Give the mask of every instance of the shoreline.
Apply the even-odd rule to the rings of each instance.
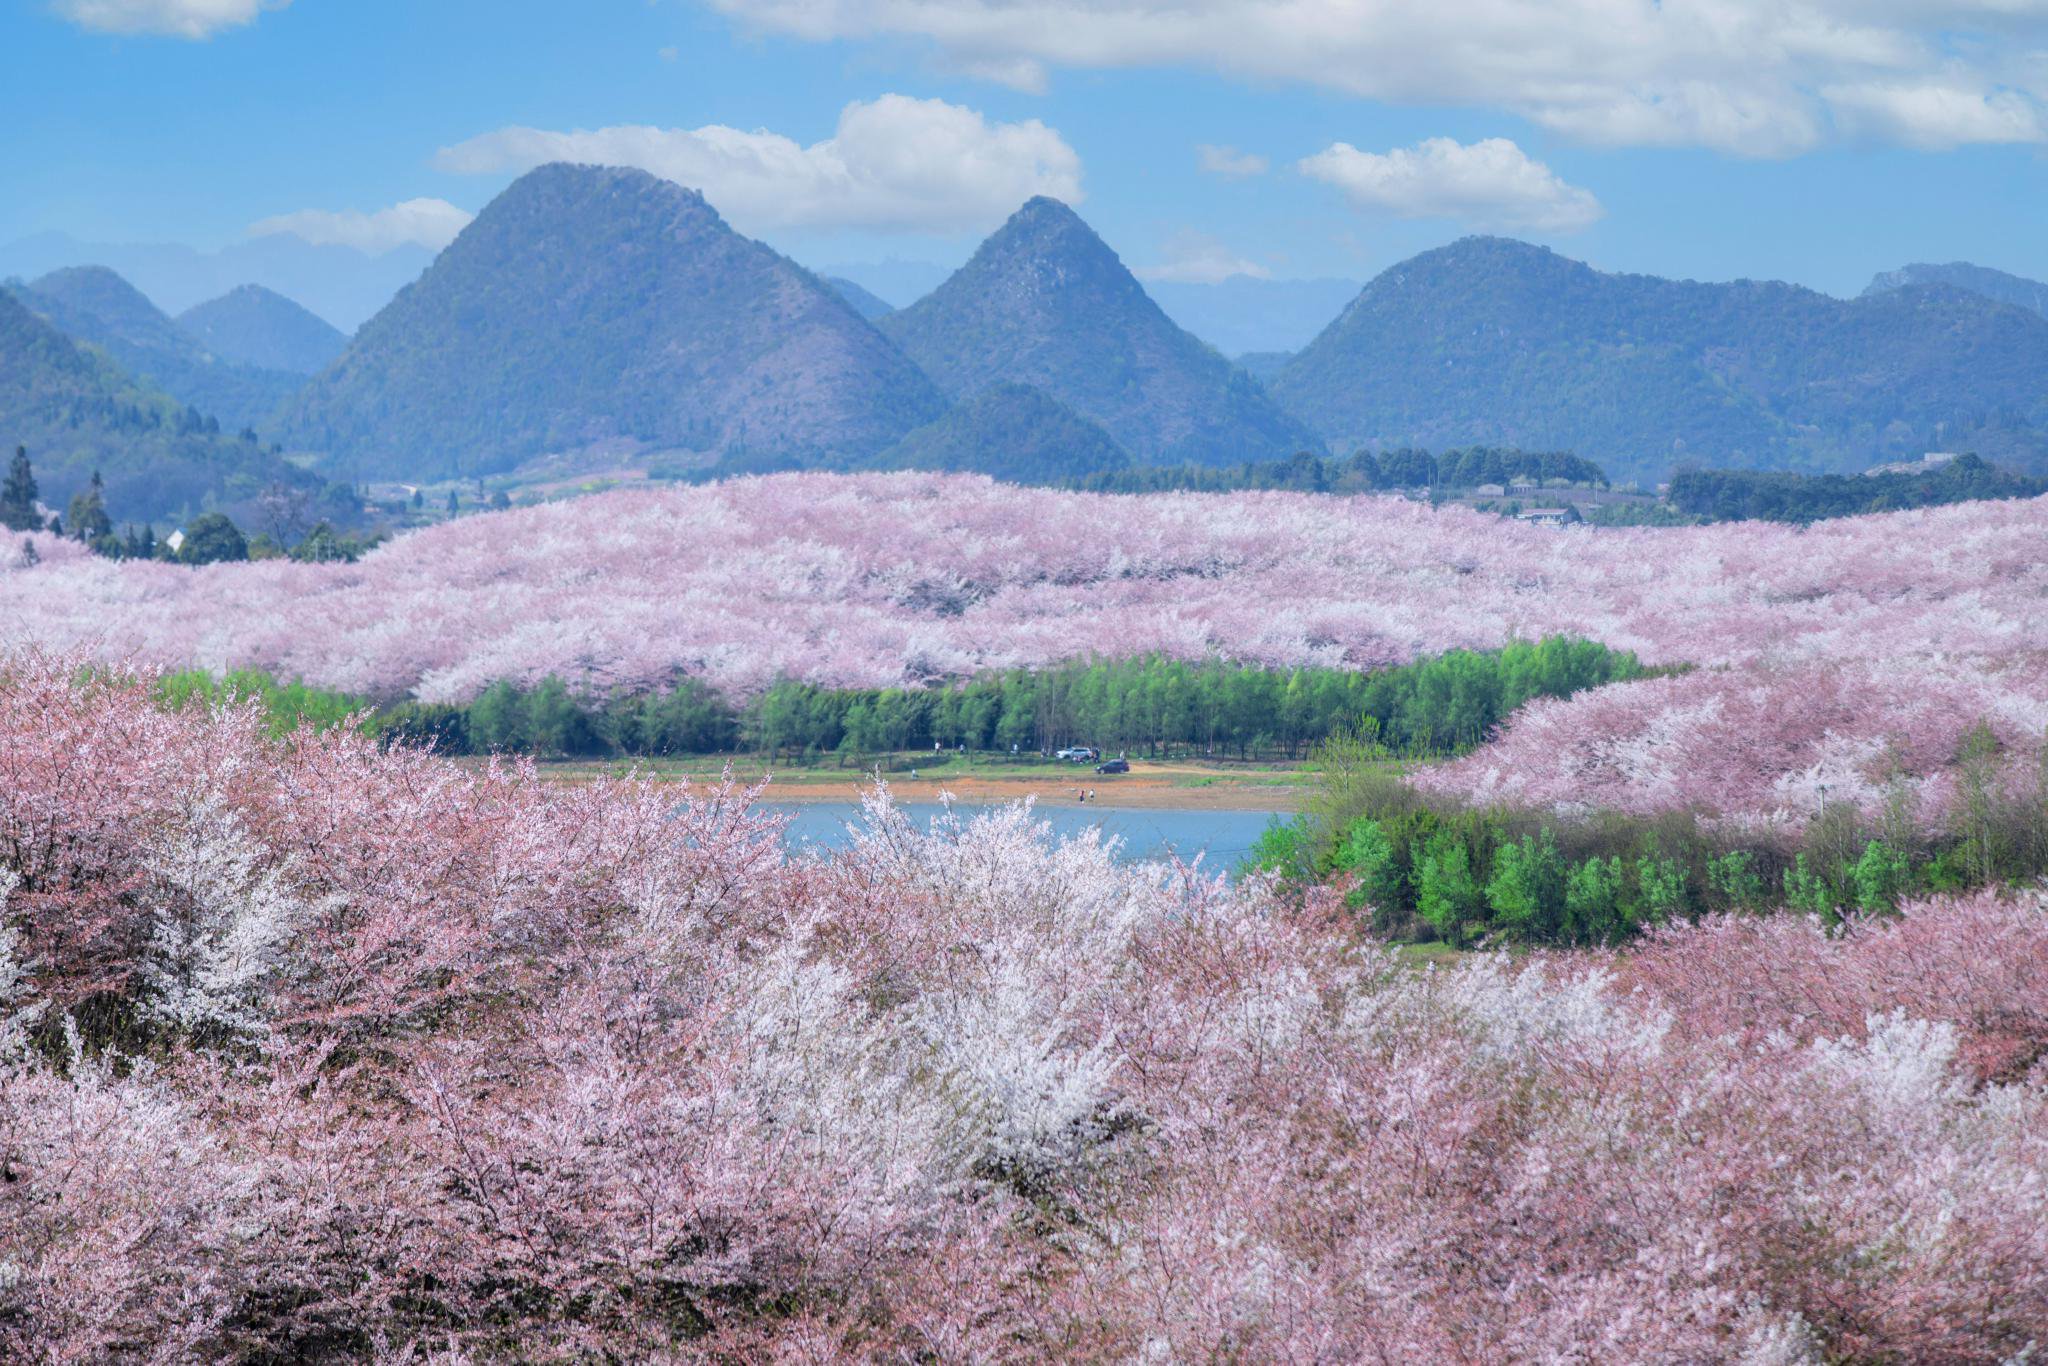
[[[996,805],[1032,798],[1039,806],[1180,810],[1241,810],[1293,814],[1299,807],[1303,794],[1297,787],[1220,781],[1210,786],[1193,787],[1155,780],[1113,784],[1109,779],[1091,776],[1093,782],[1058,782],[1044,779],[964,777],[955,781],[884,777],[890,792],[900,802],[938,802],[945,794],[970,805]],[[762,801],[786,805],[859,801],[873,779],[771,782],[762,795]],[[1077,799],[1076,790],[1092,790],[1094,795],[1085,803]]]
[[[1176,810],[1235,810],[1293,814],[1315,784],[1314,772],[1267,769],[1247,771],[1180,764],[1142,767],[1132,774],[1098,775],[1088,770],[1019,772],[944,771],[913,777],[901,772],[880,775],[898,801],[928,803],[947,795],[964,803],[989,806],[1032,798],[1040,806]],[[856,803],[877,778],[872,772],[794,768],[779,773],[771,768],[734,764],[733,777],[743,783],[768,782],[760,800],[781,805]],[[717,783],[724,771],[704,763],[621,762],[553,761],[540,764],[537,771],[548,781],[573,782],[637,771],[643,776],[665,782]],[[1077,795],[1083,790],[1094,793],[1085,804]]]

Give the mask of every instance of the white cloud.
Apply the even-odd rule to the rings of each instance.
[[[718,210],[744,230],[843,227],[948,232],[991,227],[1032,195],[1045,194],[1073,204],[1083,199],[1080,158],[1058,133],[1037,120],[992,124],[974,109],[893,94],[845,106],[832,137],[806,147],[778,133],[713,125],[695,129],[624,126],[563,132],[507,127],[441,150],[436,165],[459,174],[522,171],[553,160],[634,166],[701,191]]]
[[[1941,150],[1969,144],[2041,142],[2045,138],[2041,108],[2013,91],[1988,91],[1963,85],[1930,82],[1915,84],[1870,84],[1830,87],[1825,93],[1838,125],[1850,133],[1931,150]]]
[[[1184,231],[1175,235],[1167,244],[1165,261],[1159,265],[1135,270],[1140,279],[1177,283],[1215,284],[1234,277],[1271,278],[1271,270],[1263,264],[1234,254],[1218,238],[1196,231]]]
[[[291,0],[56,0],[55,11],[63,18],[91,30],[121,34],[159,34],[195,40],[207,38],[219,30],[250,24],[263,10],[284,8]]]
[[[1357,205],[1410,217],[1451,217],[1486,226],[1565,232],[1587,227],[1604,213],[1593,194],[1565,182],[1545,165],[1528,157],[1516,143],[1502,138],[1487,139],[1467,145],[1448,138],[1431,138],[1411,148],[1369,154],[1341,141],[1297,164],[1300,172],[1341,189]]]
[[[1266,157],[1243,152],[1226,145],[1199,144],[1196,149],[1199,168],[1204,172],[1229,178],[1248,178],[1266,174],[1270,164]]]
[[[709,0],[746,27],[815,41],[903,35],[928,40],[955,69],[1027,89],[1042,88],[1049,68],[1181,67],[1212,70],[1251,80],[1298,82],[1389,102],[1500,108],[1577,139],[1612,145],[1699,145],[1747,155],[1788,156],[1847,132],[1922,145],[2042,138],[2039,113],[2048,90],[2048,0],[1431,0],[1088,0]]]
[[[315,245],[344,245],[375,256],[405,245],[417,245],[439,250],[453,240],[474,216],[442,199],[417,198],[375,212],[307,210],[266,218],[249,226],[251,236],[290,234]]]

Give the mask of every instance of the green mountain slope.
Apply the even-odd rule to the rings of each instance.
[[[353,477],[463,477],[506,470],[542,454],[680,452],[703,458],[866,457],[943,412],[946,401],[926,377],[829,286],[772,250],[731,230],[700,195],[639,171],[555,164],[528,173],[496,198],[421,277],[359,331],[344,356],[309,385],[288,412],[287,439]]]
[[[1985,267],[1958,262],[1945,264],[1913,264],[1877,275],[1864,291],[1865,297],[1917,285],[1947,285],[2048,317],[2048,284]]]
[[[1658,478],[1683,463],[1839,472],[1933,449],[1976,449],[1986,456],[2038,464],[2048,452],[2048,320],[1954,289],[1913,287],[1848,302],[1780,283],[1705,284],[1601,273],[1540,248],[1502,239],[1471,238],[1403,262],[1372,281],[1333,324],[1269,383],[1274,396],[1338,447],[1488,444],[1570,450],[1601,463],[1616,480]]]
[[[1135,459],[1155,463],[1228,463],[1287,454],[1320,444],[1312,433],[1279,409],[1259,384],[1167,318],[1112,251],[1063,203],[1043,197],[1032,199],[980,247],[972,259],[933,293],[878,323],[950,393],[964,398],[999,383],[1030,384],[1104,428]]]
[[[24,304],[74,340],[100,348],[125,372],[216,419],[228,429],[265,428],[280,405],[303,381],[304,376],[235,362],[215,353],[183,329],[118,274],[104,267],[90,266],[56,270],[25,286],[9,284]]]
[[[184,521],[204,510],[222,510],[253,527],[256,502],[269,487],[280,484],[304,491],[314,501],[316,514],[346,520],[356,509],[347,495],[272,455],[256,443],[221,434],[210,421],[195,422],[187,408],[165,394],[131,380],[103,356],[81,348],[6,292],[0,290],[0,444],[10,455],[16,444],[29,448],[44,502],[59,509],[88,482],[94,469],[104,472],[107,509],[116,522],[150,522],[160,525]]]
[[[340,355],[347,345],[347,335],[293,301],[260,285],[244,284],[222,296],[191,308],[175,319],[179,328],[214,354],[235,363],[304,376],[315,374]]]
[[[997,384],[973,396],[936,421],[910,433],[871,462],[873,467],[977,472],[1019,483],[1053,483],[1127,468],[1131,458],[1100,428],[1030,385]]]

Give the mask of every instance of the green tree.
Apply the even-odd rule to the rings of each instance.
[[[1851,872],[1858,909],[1867,914],[1893,909],[1907,882],[1910,867],[1904,854],[1879,838],[1869,842]]]
[[[1622,866],[1619,857],[1610,856],[1604,860],[1595,856],[1573,867],[1566,879],[1563,937],[1573,943],[1610,942],[1620,937],[1626,926],[1621,908]]]
[[[1461,837],[1444,830],[1430,837],[1415,854],[1417,914],[1434,928],[1445,941],[1457,945],[1463,943],[1463,926],[1481,907],[1480,890],[1474,876],[1470,855]]]
[[[113,524],[104,507],[104,485],[100,471],[94,470],[87,488],[72,497],[66,510],[66,521],[72,536],[86,545],[95,546],[114,535]]]
[[[42,529],[43,523],[37,508],[39,492],[26,448],[18,446],[10,464],[4,483],[0,483],[0,525],[11,531],[34,531]]]
[[[1764,878],[1756,871],[1754,855],[1750,851],[1737,849],[1711,858],[1707,861],[1706,870],[1709,885],[1732,909],[1752,909],[1761,904],[1764,894]]]
[[[1524,835],[1519,842],[1501,846],[1495,855],[1492,874],[1486,888],[1487,901],[1494,911],[1496,925],[1523,938],[1547,940],[1556,936],[1566,906],[1566,877],[1564,865],[1550,831],[1545,829],[1539,838]]]
[[[195,565],[248,560],[248,545],[239,529],[224,513],[203,513],[186,529],[185,538],[178,552],[178,559],[185,564]]]

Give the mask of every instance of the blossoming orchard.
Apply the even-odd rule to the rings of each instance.
[[[1632,951],[1412,969],[1361,938],[1337,893],[1117,860],[1092,836],[1057,843],[1022,806],[922,830],[875,791],[852,846],[829,860],[790,859],[746,790],[615,781],[554,785],[519,763],[467,768],[340,729],[268,739],[254,708],[162,710],[140,680],[31,648],[0,673],[0,1354],[17,1359],[729,1359],[2019,1360],[2048,1335],[2048,913],[2038,892],[1941,897],[1831,929],[1797,916],[1719,918],[1657,930]]]
[[[39,534],[0,573],[0,1354],[45,1359],[605,1359],[2020,1360],[2048,1335],[2048,900],[1998,870],[2032,867],[2048,689],[2048,505],[2015,501],[1788,526],[1559,531],[1398,501],[1277,494],[1086,496],[955,477],[798,475],[594,498],[466,519],[399,538],[354,565],[116,563]],[[794,856],[752,790],[628,779],[556,784],[525,760],[458,763],[340,726],[274,736],[254,703],[166,707],[154,670],[254,666],[372,698],[452,701],[553,676],[594,693],[698,681],[739,702],[785,680],[831,687],[923,686],[1082,659],[1144,656],[1358,670],[1561,633],[1636,653],[1653,675],[1526,703],[1488,744],[1407,775],[1412,798],[1347,812],[1312,876],[1123,861],[1095,835],[1059,840],[1022,805],[924,827],[875,787],[847,848]],[[1787,845],[1782,904],[1743,851],[1683,853],[1657,825],[1567,868],[1550,839],[1403,812],[1411,799],[1640,822],[1682,812]],[[1373,937],[1393,917],[1451,939],[1621,945],[1414,966]],[[1830,898],[1805,861],[1827,801],[1882,830]],[[1961,832],[1912,882],[1913,830]]]
[[[1758,521],[1682,529],[1558,530],[1393,499],[1258,493],[1113,497],[1021,488],[970,476],[809,474],[735,481],[675,492],[614,494],[465,519],[402,537],[355,564],[233,563],[198,569],[88,557],[73,543],[35,536],[39,563],[25,568],[17,545],[0,571],[0,618],[6,638],[168,666],[251,667],[374,698],[470,699],[491,684],[558,677],[590,693],[658,688],[686,676],[743,700],[784,679],[838,688],[914,684],[1094,656],[1226,659],[1263,666],[1372,668],[1442,651],[1566,633],[1692,671],[1534,705],[1496,744],[1429,781],[1472,796],[1646,811],[1693,806],[1760,823],[1797,826],[1832,794],[1870,804],[1897,778],[1937,809],[1958,739],[1980,723],[2015,753],[2037,747],[2048,718],[2048,511],[2040,501],[1988,501],[1794,527]]]

